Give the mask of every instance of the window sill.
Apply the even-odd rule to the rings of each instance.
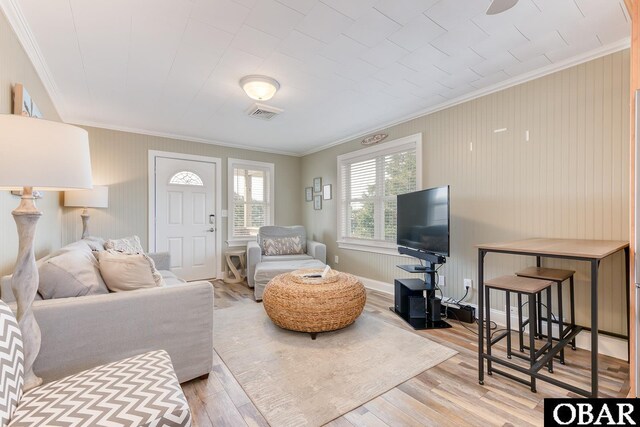
[[[337,241],[338,248],[343,249],[351,250],[374,253],[396,256],[401,257],[408,257],[399,253],[396,245],[387,244],[379,242],[374,241],[370,242],[356,241],[347,241],[343,240],[341,241]]]
[[[252,236],[250,237],[245,237],[247,238],[239,237],[235,238],[231,240],[227,240],[226,244],[227,243],[228,247],[245,247],[249,241],[257,241],[257,237],[256,236]]]

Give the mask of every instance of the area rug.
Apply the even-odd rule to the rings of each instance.
[[[456,351],[415,334],[379,320],[365,313],[352,325],[339,331],[319,334],[316,340],[311,340],[309,334],[286,331],[274,325],[267,316],[261,303],[250,303],[214,311],[214,348],[253,402],[271,426],[320,426],[354,409],[407,380],[455,355]]]

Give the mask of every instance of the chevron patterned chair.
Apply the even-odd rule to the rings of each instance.
[[[159,426],[174,427],[191,425],[191,413],[174,371],[168,354],[164,351],[155,351],[97,367],[32,389],[23,395],[22,391],[24,376],[22,338],[18,324],[10,308],[0,300],[0,427],[12,426]]]

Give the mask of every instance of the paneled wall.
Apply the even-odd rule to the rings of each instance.
[[[387,141],[421,132],[423,136],[423,188],[449,184],[451,188],[451,256],[441,271],[446,278],[445,296],[463,296],[463,278],[477,279],[477,255],[474,245],[483,242],[501,241],[532,237],[545,237],[628,240],[629,51],[625,50],[386,129]],[[395,265],[406,260],[399,257],[338,249],[336,243],[336,194],[332,201],[323,201],[322,211],[314,211],[311,203],[304,203],[303,216],[310,235],[328,244],[328,258],[335,268],[391,284],[394,277],[404,277]],[[601,270],[600,305],[601,327],[619,333],[625,332],[625,298],[623,280],[624,261],[622,256],[616,256],[603,262]],[[314,177],[320,176],[336,190],[336,155],[360,149],[359,139],[304,157],[302,161],[302,181],[298,192],[302,199],[304,186],[310,186]],[[543,265],[569,267],[577,270],[577,315],[580,323],[589,324],[588,270],[585,264],[566,262],[548,262]],[[486,277],[513,272],[535,261],[521,257],[492,255],[487,256]],[[493,307],[504,311],[504,300],[493,298]],[[507,132],[493,133],[498,128],[507,128]],[[468,301],[475,302],[477,296],[473,292]],[[333,263],[335,254],[339,256],[339,264]],[[527,129],[531,140],[524,140]]]
[[[301,158],[296,157],[265,153],[159,137],[88,127],[91,151],[94,184],[109,185],[109,209],[91,209],[90,231],[92,235],[107,237],[121,237],[136,234],[140,237],[146,249],[148,238],[148,150],[156,150],[208,156],[222,158],[222,209],[227,209],[227,158],[234,158],[275,163],[275,223],[285,225],[298,224],[301,220],[301,208],[298,188]],[[63,244],[80,238],[82,230],[79,208],[63,208]],[[226,218],[223,218],[222,231],[223,250],[226,249],[227,227]]]
[[[9,114],[13,113],[12,88],[14,84],[21,83],[26,87],[46,119],[59,121],[59,117],[41,81],[3,13],[0,11],[0,114]],[[11,195],[8,191],[0,191],[0,275],[9,274],[13,269],[17,255],[18,245],[18,238],[15,224],[12,217],[11,212],[19,204],[19,198]],[[36,253],[40,255],[59,247],[61,242],[61,211],[59,205],[59,192],[48,192],[37,203],[38,207],[44,214],[39,221],[36,236]],[[2,161],[10,161],[9,158]]]

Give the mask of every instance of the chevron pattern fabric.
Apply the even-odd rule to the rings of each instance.
[[[191,416],[189,408],[172,366],[169,355],[163,350],[148,353],[94,368],[33,389],[25,394],[8,426],[143,426],[174,427],[191,425]]]
[[[10,308],[2,301],[0,301],[0,426],[5,427],[11,418],[22,396],[23,385],[24,381],[24,363],[23,346],[21,334],[16,318]]]
[[[279,238],[266,237],[262,239],[262,248],[263,254],[267,256],[282,255],[289,255],[302,254],[304,253],[303,240],[300,236],[292,236],[288,237],[277,237]]]

